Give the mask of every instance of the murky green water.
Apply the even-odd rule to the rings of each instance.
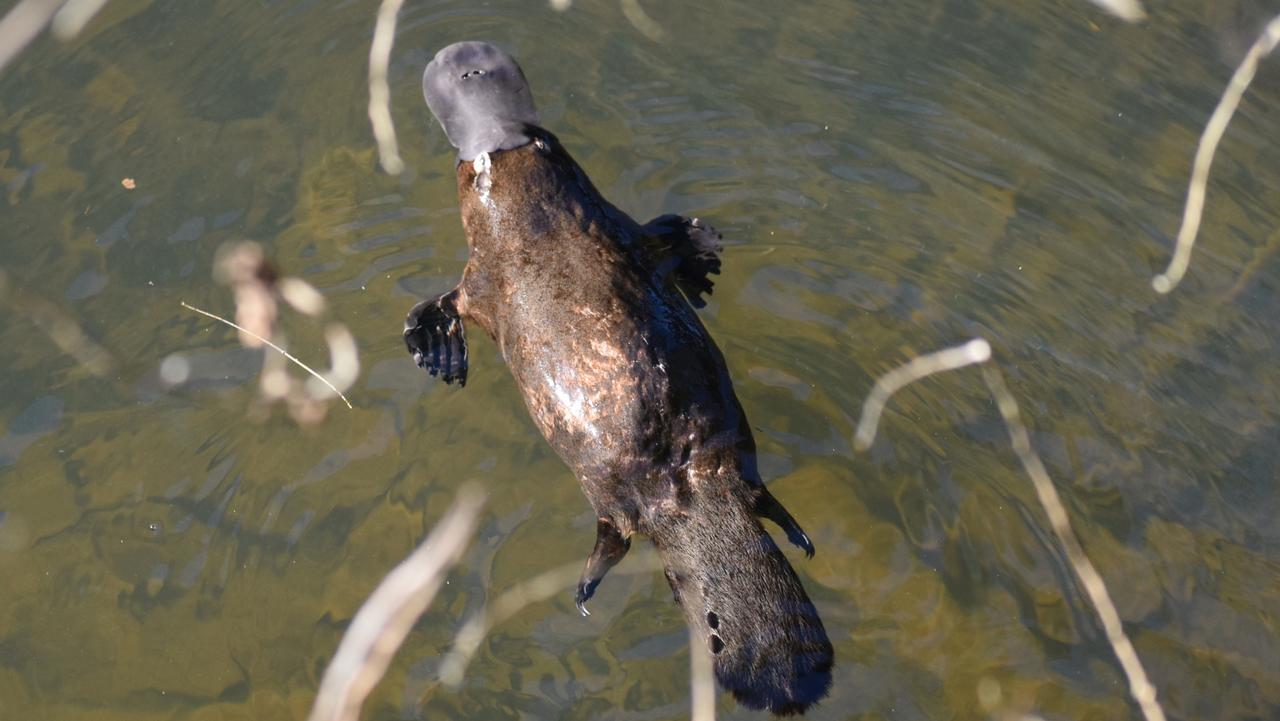
[[[814,561],[788,551],[823,614],[839,655],[834,689],[813,719],[979,719],[1027,711],[1062,720],[1135,717],[1122,674],[1013,456],[975,370],[931,380],[895,398],[873,451],[854,456],[850,440],[857,411],[875,376],[912,355],[981,334],[992,340],[1048,465],[1170,715],[1178,719],[1280,718],[1280,376],[1280,258],[1280,60],[1264,65],[1221,147],[1189,281],[1162,300],[1148,286],[1169,255],[1195,139],[1264,13],[1249,2],[1160,5],[1149,24],[1124,27],[1082,0],[817,3],[648,1],[644,7],[667,35],[657,44],[634,29],[615,2],[579,0],[561,14],[541,2],[409,2],[402,15],[392,66],[393,109],[409,170],[398,179],[379,172],[365,111],[365,74],[375,3],[112,0],[79,40],[65,46],[44,38],[0,74],[0,266],[0,719],[302,719],[346,623],[378,579],[422,538],[464,480],[479,479],[491,493],[479,537],[367,706],[366,718],[678,718],[688,714],[687,654],[683,625],[660,573],[612,574],[583,620],[566,594],[526,611],[493,633],[459,691],[440,687],[435,668],[464,616],[523,578],[586,557],[595,524],[575,481],[536,433],[492,344],[473,333],[472,377],[464,391],[432,382],[413,366],[399,340],[402,315],[417,297],[452,286],[465,261],[448,146],[420,100],[419,72],[436,49],[457,39],[490,38],[520,57],[545,117],[613,201],[640,218],[676,211],[706,217],[726,234],[725,271],[703,316],[725,352],[760,442],[765,476],[819,545]],[[336,406],[325,424],[301,430],[281,413],[251,420],[261,356],[178,301],[231,313],[231,296],[209,276],[216,248],[239,237],[262,241],[281,269],[313,282],[357,337],[364,365],[350,411]],[[66,317],[111,355],[111,371],[95,377],[88,351],[63,352],[51,337]],[[193,379],[171,390],[157,381],[160,361],[178,351],[192,360]],[[296,318],[287,326],[298,355],[322,362],[319,331]],[[758,718],[722,697],[724,718]]]

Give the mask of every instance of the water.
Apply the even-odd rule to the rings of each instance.
[[[789,550],[838,650],[834,690],[813,719],[981,719],[1022,712],[1069,719],[1135,717],[1122,674],[1050,531],[975,370],[930,380],[894,397],[873,450],[855,456],[850,441],[857,412],[875,377],[908,357],[981,334],[991,340],[1057,486],[1173,719],[1259,719],[1280,717],[1280,513],[1277,246],[1280,242],[1280,60],[1264,64],[1215,162],[1204,226],[1188,280],[1169,298],[1155,296],[1148,281],[1168,260],[1197,134],[1267,9],[1234,2],[1159,8],[1148,24],[1126,27],[1083,2],[643,3],[666,39],[648,40],[613,2],[576,2],[563,14],[533,1],[407,3],[391,60],[393,111],[409,170],[398,179],[379,172],[364,106],[373,3],[112,1],[79,39],[66,46],[44,37],[0,75],[0,184],[5,187],[0,328],[0,668],[0,719],[302,719],[346,623],[374,584],[425,535],[466,479],[484,483],[490,497],[476,542],[367,705],[365,718],[678,718],[688,714],[687,652],[683,626],[663,579],[635,552],[602,584],[588,620],[578,617],[568,591],[498,627],[457,691],[437,684],[436,664],[465,616],[520,580],[587,555],[595,523],[576,483],[534,430],[493,344],[473,333],[471,379],[463,391],[433,382],[412,366],[399,338],[403,314],[418,297],[451,287],[465,263],[448,146],[420,100],[419,72],[437,48],[459,39],[490,38],[520,58],[545,118],[609,198],[642,220],[667,211],[701,215],[726,234],[725,271],[703,316],[725,353],[760,443],[762,471],[819,547],[812,562]],[[179,307],[180,300],[230,314],[231,295],[209,275],[216,248],[241,237],[262,241],[281,270],[313,282],[356,336],[364,366],[349,410],[335,406],[324,425],[300,429],[281,412],[254,420],[260,353],[239,348],[232,332]],[[285,321],[295,353],[320,364],[325,356],[317,326],[296,316]],[[189,382],[168,390],[157,379],[161,361],[179,351],[193,363]],[[109,359],[82,342],[56,343],[60,321],[71,320]],[[723,718],[759,718],[720,698]]]

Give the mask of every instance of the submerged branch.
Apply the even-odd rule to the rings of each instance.
[[[1146,14],[1139,0],[1090,0],[1096,5],[1116,16],[1129,22],[1137,22],[1146,18]]]
[[[91,338],[74,318],[55,303],[37,294],[14,287],[9,280],[9,274],[0,265],[0,305],[9,304],[47,334],[51,341],[64,353],[73,359],[88,372],[99,377],[107,377],[117,365],[111,352]]]
[[[624,16],[633,27],[651,41],[658,43],[665,41],[666,33],[662,26],[650,17],[640,5],[638,0],[620,0],[621,8]]]
[[[691,695],[691,721],[714,721],[716,695],[712,659],[708,650],[698,637],[693,628],[690,628],[690,658],[691,666],[690,673]]]
[[[47,25],[66,0],[23,0],[11,9],[0,21],[0,69],[2,69],[28,45]]]
[[[1268,24],[1238,66],[1203,132],[1195,155],[1182,222],[1177,238],[1175,252],[1167,269],[1153,278],[1152,286],[1158,293],[1167,294],[1177,286],[1187,271],[1192,251],[1201,222],[1209,173],[1217,147],[1231,119],[1256,72],[1259,60],[1270,53],[1280,41],[1280,15],[1276,15]]]
[[[1051,527],[1098,614],[1107,638],[1128,679],[1131,695],[1139,705],[1146,721],[1164,721],[1165,715],[1156,698],[1156,690],[1149,680],[1134,647],[1124,630],[1118,613],[1103,579],[1088,557],[1072,527],[1065,507],[1042,461],[1031,445],[1027,428],[1020,418],[1019,407],[1004,381],[1003,376],[996,364],[984,364],[982,368],[983,377],[997,404],[1008,430],[1013,451],[1032,480],[1039,500],[1050,520]]]
[[[494,627],[504,622],[529,605],[544,601],[575,586],[581,575],[582,563],[574,562],[550,570],[518,584],[473,616],[464,624],[455,637],[453,647],[441,662],[439,675],[444,684],[455,687],[461,684],[465,671],[484,639]],[[615,576],[651,571],[661,567],[651,562],[628,569],[616,569],[611,573]]]
[[[352,404],[336,386],[319,373],[285,350],[268,339],[234,322],[188,304],[184,301],[180,301],[182,307],[223,323],[275,350],[283,356],[297,365],[325,385],[345,403],[349,409],[353,408]]]
[[[79,34],[87,24],[105,5],[108,0],[68,0],[53,18],[51,31],[58,39],[65,40],[73,38]]]
[[[483,501],[478,490],[465,486],[459,492],[453,506],[440,521],[424,543],[386,576],[355,616],[323,678],[309,721],[356,721],[365,698],[384,674],[393,656],[405,639],[414,624],[430,605],[443,583],[446,574],[455,565],[470,542]]]
[[[982,339],[975,339],[961,346],[946,349],[914,358],[909,362],[890,371],[879,378],[865,402],[859,423],[855,433],[855,449],[862,450],[869,448],[874,438],[881,414],[890,396],[907,385],[931,375],[987,361],[992,353],[989,343]]]
[[[532,603],[544,601],[574,585],[577,581],[581,572],[581,563],[574,563],[560,566],[521,583],[510,589],[494,602],[471,617],[456,634],[453,647],[440,663],[440,678],[445,685],[456,687],[461,684],[465,671],[484,639],[492,629]]]
[[[1120,618],[1103,579],[1089,559],[1071,525],[1069,516],[1042,461],[1031,445],[1028,431],[1021,418],[1017,402],[1005,383],[997,364],[990,360],[990,345],[984,339],[975,339],[967,344],[919,357],[891,371],[880,379],[864,404],[855,442],[859,449],[866,449],[874,438],[880,413],[889,396],[909,383],[935,373],[959,368],[976,363],[981,364],[984,379],[996,403],[1010,436],[1012,448],[1031,480],[1054,533],[1101,621],[1105,634],[1127,677],[1130,693],[1141,709],[1146,721],[1165,721],[1165,715],[1133,645],[1124,631]]]
[[[0,22],[0,69],[2,69],[27,47],[42,30],[52,22],[54,35],[63,40],[74,38],[102,7],[107,0],[23,0],[11,8]]]
[[[370,96],[368,112],[378,147],[381,165],[386,172],[396,176],[403,171],[404,164],[399,154],[396,135],[389,107],[390,93],[387,78],[391,50],[393,45],[398,13],[404,0],[383,0],[378,13],[370,50],[368,83]]]

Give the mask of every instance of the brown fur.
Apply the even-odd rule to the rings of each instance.
[[[605,201],[552,134],[531,126],[532,143],[458,164],[458,193],[471,256],[452,301],[459,316],[483,329],[497,344],[518,385],[535,424],[577,476],[600,521],[598,542],[579,588],[579,602],[586,601],[605,572],[624,555],[635,533],[650,536],[665,560],[669,582],[690,623],[715,654],[716,677],[745,704],[782,714],[800,712],[827,693],[833,652],[815,609],[786,559],[756,518],[759,514],[783,524],[792,540],[812,552],[808,538],[765,488],[756,469],[754,441],[721,354],[680,289],[710,289],[710,282],[681,274],[677,255],[653,239],[656,232],[681,232],[669,215],[643,227]],[[689,220],[689,233],[698,232],[685,255],[718,268],[708,231]]]

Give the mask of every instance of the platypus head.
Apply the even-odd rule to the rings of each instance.
[[[424,71],[423,86],[426,103],[442,126],[451,144],[458,149],[460,161],[472,161],[481,153],[512,149],[532,142],[527,127],[539,123],[531,92],[523,73],[513,57],[491,44],[474,40],[450,45],[439,51]]]

